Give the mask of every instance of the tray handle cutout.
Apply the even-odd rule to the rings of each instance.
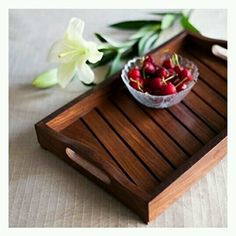
[[[106,184],[110,184],[111,182],[110,178],[100,169],[95,166],[91,163],[82,158],[74,151],[70,148],[67,147],[65,150],[65,151],[67,155],[71,160],[75,162],[80,166],[88,171],[97,178]]]

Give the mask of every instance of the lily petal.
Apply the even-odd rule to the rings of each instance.
[[[77,49],[72,45],[68,43],[64,40],[59,40],[53,44],[50,50],[48,55],[48,59],[50,62],[61,63],[68,63],[72,62],[76,60],[78,56],[78,49]]]
[[[58,80],[58,84],[63,88],[65,88],[69,83],[72,79],[76,73],[77,72],[77,68],[75,63],[70,63],[66,64],[63,64],[59,65],[57,74]]]
[[[94,72],[91,69],[86,63],[84,63],[78,66],[78,76],[81,81],[87,84],[89,84],[93,82],[95,78]]]
[[[68,25],[66,32],[65,37],[72,41],[77,39],[81,37],[83,33],[84,29],[84,25],[85,25],[84,21],[83,21],[79,19],[74,17],[74,18],[71,19]]]
[[[72,18],[69,23],[65,34],[64,38],[54,43],[49,52],[48,59],[52,62],[59,63],[57,74],[58,83],[62,88],[66,87],[78,70],[80,80],[86,83],[90,83],[94,81],[95,77],[94,73],[86,63],[87,60],[91,63],[95,63],[102,59],[103,53],[99,51],[96,43],[86,41],[83,37],[84,21],[77,18]]]
[[[103,53],[99,51],[98,52],[98,47],[96,43],[91,42],[87,42],[88,53],[88,57],[87,57],[89,62],[94,63],[95,63],[101,60],[101,59],[103,55]]]

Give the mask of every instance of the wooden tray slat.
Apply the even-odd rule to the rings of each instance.
[[[226,81],[221,78],[214,70],[212,70],[208,67],[198,60],[198,58],[194,57],[189,53],[186,51],[181,50],[180,54],[188,58],[194,62],[198,68],[200,74],[199,79],[204,81],[204,82],[208,84],[209,88],[210,87],[217,92],[222,96],[225,98],[227,97],[227,90]]]
[[[192,92],[190,92],[188,96],[184,99],[183,103],[185,104],[200,117],[211,127],[217,132],[221,131],[225,126],[226,125],[226,121],[217,113],[207,104],[198,96]]]
[[[161,156],[150,144],[134,126],[127,119],[110,101],[106,101],[97,108],[116,130],[119,134],[119,135],[123,137],[129,145],[146,164],[149,169],[161,180],[162,180],[171,173],[173,169]]]
[[[199,81],[192,90],[182,102],[168,109],[158,110],[147,108],[140,104],[130,95],[120,79],[120,74],[115,75],[95,88],[67,104],[39,122],[35,126],[39,142],[41,146],[55,154],[108,191],[133,210],[147,223],[157,216],[220,160],[225,156],[227,148],[227,63],[211,54],[211,45],[216,44],[227,47],[226,41],[209,39],[189,32],[183,32],[155,50],[151,53],[157,62],[161,61],[160,56],[168,50],[178,53],[190,59],[198,66],[200,73]]]
[[[134,154],[120,138],[110,127],[98,113],[94,110],[82,117],[87,124],[94,132],[98,138],[104,145],[109,151],[116,160],[122,167],[134,182],[135,183],[143,188],[144,190],[149,191],[155,187],[158,183],[156,179],[148,172],[147,172],[142,164],[137,158]],[[132,165],[129,164],[132,163]],[[124,157],[125,154],[125,159]]]
[[[188,158],[188,156],[166,133],[152,120],[149,117],[140,107],[134,100],[130,99],[130,97],[125,94],[114,98],[114,101],[121,110],[123,110],[129,118],[133,121],[136,126],[145,136],[163,155],[167,159],[176,167],[182,163],[182,162]],[[173,147],[175,148],[168,148]]]
[[[194,85],[193,91],[200,97],[204,100],[204,102],[211,106],[214,110],[216,110],[218,113],[219,114],[225,118],[227,117],[227,103],[225,99],[224,99],[220,96],[213,90],[203,82],[200,80],[199,80],[196,85],[195,87]]]
[[[104,160],[105,161],[113,165],[118,169],[120,169],[116,162],[115,162],[107,152],[93,135],[87,128],[83,122],[79,119],[59,132],[68,137],[78,141],[83,144],[87,146],[91,149],[97,153],[97,155],[102,156]]]
[[[169,109],[170,112],[189,129],[193,133],[204,143],[206,143],[215,136],[216,133],[211,129],[204,122],[182,103],[177,104],[177,105],[170,108]]]
[[[223,79],[226,81],[227,79],[227,61],[221,59],[212,54],[212,46],[214,45],[218,45],[224,47],[222,48],[227,48],[227,42],[222,40],[214,40],[203,37],[199,35],[195,36],[188,34],[185,46],[180,49],[183,50],[183,49],[194,56],[195,58],[199,60],[216,73]]]
[[[202,147],[202,144],[177,120],[166,110],[165,109],[161,110],[150,109],[146,109],[146,110],[152,117],[162,128],[167,133],[177,142],[178,142],[181,147],[190,155],[192,155],[198,150]]]
[[[198,60],[202,62],[212,70],[216,71],[214,72],[221,76],[221,78],[225,79],[226,81],[227,77],[227,66],[226,62],[221,59],[217,58],[211,59],[216,56],[214,56],[209,53],[203,53],[197,50],[191,50],[192,55],[195,56]]]

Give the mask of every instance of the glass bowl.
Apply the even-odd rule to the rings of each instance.
[[[136,100],[142,104],[148,107],[155,108],[167,108],[172,106],[178,103],[184,99],[185,97],[191,90],[197,81],[199,74],[197,66],[191,61],[186,58],[183,57],[178,55],[180,65],[189,68],[191,68],[191,72],[193,77],[193,80],[188,83],[187,88],[181,91],[174,94],[161,96],[162,95],[152,95],[148,93],[144,93],[133,88],[129,83],[130,81],[128,77],[128,73],[131,68],[136,67],[141,68],[143,57],[137,57],[127,62],[122,71],[121,76],[122,79],[129,91]],[[161,64],[165,59],[170,58],[172,54],[168,53],[163,55],[162,56],[160,60]]]

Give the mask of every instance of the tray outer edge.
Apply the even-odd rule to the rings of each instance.
[[[81,152],[80,154],[78,146],[82,146],[79,143],[56,132],[42,122],[36,124],[35,127],[37,135],[38,142],[40,143],[41,147],[51,152],[77,170],[82,174],[86,176],[100,186],[105,190],[111,193],[114,197],[118,199],[122,202],[132,210],[137,213],[144,222],[148,222],[148,203],[151,197],[150,195],[140,189],[132,183],[125,177],[109,164],[99,161],[95,154],[92,158],[88,158]],[[105,173],[110,179],[111,183],[108,185],[104,183],[91,173],[70,159],[68,157],[65,151],[67,147],[77,151],[75,152],[81,157],[95,166]],[[91,150],[87,149],[86,153],[91,152]]]
[[[118,81],[121,72],[118,72],[113,76],[96,87],[89,90],[83,94],[74,99],[70,102],[58,109],[35,124],[36,133],[37,135],[38,141],[43,148],[52,152],[65,161],[70,165],[77,169],[82,173],[97,183],[106,190],[112,192],[111,189],[107,189],[102,182],[97,179],[88,172],[82,168],[81,168],[75,163],[70,160],[66,159],[65,146],[63,143],[63,138],[59,138],[59,134],[47,126],[47,123],[61,113],[72,107],[76,104],[81,102],[85,99],[91,97],[91,95],[96,97],[102,89],[106,90],[101,96],[107,93],[108,88]],[[148,223],[148,203],[152,196],[145,196],[142,200],[140,197],[144,193],[136,194],[133,202],[132,197],[132,193],[130,198],[126,200],[127,199],[119,198],[120,194],[119,193],[118,198],[138,214],[144,222]],[[171,42],[175,40],[180,40],[188,35],[188,31],[183,31],[160,46],[149,53],[151,53],[164,48]],[[59,143],[57,149],[53,148],[53,142],[55,141]],[[113,196],[117,197],[115,193],[113,191]],[[126,188],[125,191],[129,191],[131,190]],[[138,204],[135,203],[138,202]]]
[[[191,186],[204,176],[221,160],[226,156],[227,152],[227,128],[226,128],[214,138],[181,166],[165,181],[161,183],[158,187],[155,197],[149,202],[148,211],[148,222],[154,219],[186,192]]]
[[[205,160],[211,161],[211,151],[220,146],[225,150],[225,154],[219,155],[214,160],[214,162],[210,163],[206,170],[198,176],[181,191],[176,192],[176,197],[171,199],[165,206],[161,206],[157,207],[156,213],[153,213],[153,204],[156,202],[157,206],[161,199],[161,193],[166,193],[167,195],[171,193],[171,189],[174,188],[180,179],[185,178],[189,173],[188,171],[183,173],[177,177],[178,173],[174,172],[170,179],[172,178],[173,182],[168,186],[168,180],[163,183],[166,187],[162,189],[163,191],[156,194],[155,198],[151,200],[150,196],[146,196],[141,199],[137,194],[135,204],[133,204],[132,200],[127,200],[121,199],[118,195],[118,198],[134,211],[147,223],[155,218],[166,208],[185,192],[190,186],[204,175],[215,165],[223,158],[226,153],[226,147],[227,137],[225,136],[220,143],[219,143],[211,150],[202,157],[199,161],[200,164]],[[62,140],[56,140],[59,144],[64,150],[61,152],[54,149],[53,150],[51,141],[56,138],[46,132],[50,129],[50,132],[54,132],[57,137],[58,133],[57,133],[48,127],[46,123],[67,109],[80,102],[87,97],[98,92],[102,89],[109,87],[116,81],[117,81],[120,75],[120,71],[118,73],[94,88],[79,96],[70,102],[55,111],[37,123],[35,125],[38,140],[40,144],[43,148],[51,151],[62,159],[69,163],[69,164],[94,181],[104,188],[106,190],[113,193],[113,196],[117,197],[115,193],[105,187],[103,183],[97,179],[85,170],[80,167],[75,163],[65,158],[66,153],[65,152],[65,145]],[[194,34],[188,31],[184,31],[169,40],[157,48],[151,51],[150,53],[164,49],[169,43],[177,39],[182,39],[188,36],[197,39],[204,40],[208,44],[217,43],[220,45],[227,47],[227,41],[221,40],[210,39],[200,35]],[[192,173],[196,168],[197,162],[188,170]],[[158,186],[157,193],[160,189]],[[137,196],[138,196],[138,202],[137,200]],[[221,143],[224,142],[224,145]],[[175,176],[175,179],[172,177]],[[131,206],[131,204],[135,206]]]

